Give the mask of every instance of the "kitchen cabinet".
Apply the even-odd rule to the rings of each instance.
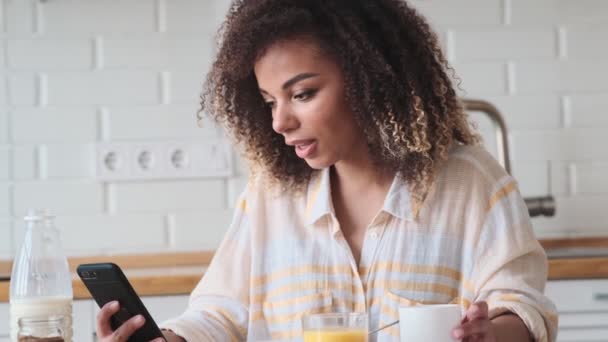
[[[0,301],[0,342],[8,342],[9,338],[9,303],[1,303]]]
[[[608,279],[598,279],[596,280],[570,280],[548,281],[546,289],[546,294],[556,305],[559,315],[559,329],[557,339],[558,342],[581,341],[608,341]]]

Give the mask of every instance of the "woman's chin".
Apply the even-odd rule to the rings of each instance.
[[[311,168],[317,170],[321,170],[326,168],[332,165],[334,163],[330,163],[324,160],[320,160],[319,158],[306,158],[305,161]]]

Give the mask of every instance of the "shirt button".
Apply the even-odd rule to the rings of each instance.
[[[374,231],[370,233],[370,237],[374,239],[378,238],[378,233],[375,231]]]

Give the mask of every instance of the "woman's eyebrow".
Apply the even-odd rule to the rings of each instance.
[[[285,90],[294,84],[300,81],[305,79],[319,76],[319,74],[315,73],[302,73],[295,76],[287,81],[282,85],[282,89]]]
[[[282,89],[285,90],[296,83],[302,80],[310,78],[319,76],[319,74],[315,73],[302,73],[295,76],[288,80],[282,85]],[[259,87],[259,91],[264,94],[269,94],[264,89],[260,88]]]

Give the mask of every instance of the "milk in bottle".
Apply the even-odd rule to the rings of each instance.
[[[66,257],[62,250],[59,231],[54,224],[54,217],[49,215],[47,211],[31,210],[25,218],[27,228],[23,244],[13,263],[10,288],[10,320],[11,342],[18,342],[19,320],[23,318],[40,320],[61,318],[63,333],[66,342],[72,342],[72,305],[73,295],[71,277]]]

